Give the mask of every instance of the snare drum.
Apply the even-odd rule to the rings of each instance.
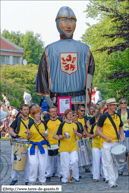
[[[58,144],[54,144],[52,145],[50,146],[52,147],[48,147],[48,154],[49,156],[53,156],[58,154],[58,150],[59,148]]]
[[[78,140],[77,143],[78,150],[79,160],[79,166],[87,166],[92,164],[92,159],[91,144],[89,138],[83,138],[85,139]]]
[[[13,169],[15,170],[22,171],[24,170],[27,156],[27,148],[26,148],[29,142],[27,141],[29,140],[23,139],[13,139],[14,147],[13,162]]]
[[[115,164],[115,165],[119,166],[124,165],[127,163],[126,148],[125,146],[121,144],[118,144],[111,149],[111,153],[113,158],[113,160]]]

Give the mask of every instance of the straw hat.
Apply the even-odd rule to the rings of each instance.
[[[109,98],[111,99],[107,99],[106,102],[107,106],[109,104],[118,104],[115,99],[116,98]]]

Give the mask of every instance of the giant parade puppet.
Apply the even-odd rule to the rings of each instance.
[[[93,56],[88,46],[84,43],[77,41],[73,39],[73,33],[75,29],[76,25],[77,19],[72,9],[66,6],[62,6],[58,12],[56,18],[56,25],[58,30],[60,34],[60,40],[52,43],[46,46],[45,50],[41,58],[38,71],[37,85],[37,89],[36,93],[44,96],[47,103],[49,107],[53,106],[57,97],[62,97],[71,96],[72,110],[77,110],[79,104],[85,104],[86,111],[90,104],[91,92],[92,87],[92,83],[95,67]]]

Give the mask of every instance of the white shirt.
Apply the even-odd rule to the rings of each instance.
[[[30,94],[29,93],[25,93],[24,95],[25,103],[30,104],[30,99],[32,98]]]
[[[7,114],[8,113],[2,110],[0,110],[0,120],[4,121],[3,120],[5,117],[6,119]]]
[[[95,105],[97,102],[102,100],[100,91],[96,91],[95,96]]]

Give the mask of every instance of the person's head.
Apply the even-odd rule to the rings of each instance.
[[[102,104],[97,106],[98,112],[102,113],[103,115],[104,106]]]
[[[41,113],[42,113],[41,109],[37,108],[37,109],[32,110],[32,115],[34,118],[34,120],[39,121],[41,117]]]
[[[12,116],[11,114],[11,118],[14,119],[17,117],[13,114]]]
[[[98,122],[100,116],[103,114],[99,112],[97,112],[96,116],[95,114],[95,118]]]
[[[32,112],[33,110],[38,108],[36,104],[32,104],[29,108],[30,114],[33,118]]]
[[[9,100],[8,96],[7,98],[6,96],[5,101],[8,102]]]
[[[95,91],[93,87],[92,89],[92,93],[96,92]]]
[[[93,116],[97,116],[96,115],[98,111],[97,107],[96,109],[95,107],[93,111]]]
[[[57,107],[56,106],[52,106],[49,110],[49,114],[51,118],[56,118],[57,116]]]
[[[78,110],[78,117],[83,117],[85,114],[85,107],[83,105],[79,105]]]
[[[104,100],[102,100],[102,105],[105,106],[106,105],[106,101]]]
[[[67,111],[66,109],[64,113],[66,120],[70,120],[69,121],[71,120],[72,122],[73,116],[73,111],[71,109],[67,109]]]
[[[13,109],[12,105],[11,107],[10,105],[9,110],[12,111]]]
[[[28,116],[29,112],[29,106],[26,104],[22,104],[20,107],[20,111],[23,116],[26,117]]]
[[[6,93],[3,92],[2,95],[4,97],[6,97]]]
[[[16,118],[21,117],[22,116],[22,112],[21,114],[20,110],[16,116]]]
[[[111,99],[107,99],[106,102],[108,110],[108,112],[115,113],[115,112],[117,108],[117,104],[118,104],[115,99],[116,98],[109,98]]]
[[[92,105],[90,106],[89,106],[88,110],[90,115],[93,115],[94,106]]]
[[[120,101],[120,108],[122,109],[123,108],[127,108],[127,103],[126,99],[122,98]]]
[[[61,7],[57,14],[56,19],[56,25],[62,39],[67,39],[72,38],[74,30],[75,30],[76,24],[76,20],[77,20],[75,15],[73,11],[70,7],[64,6],[62,7]]]
[[[77,122],[78,118],[78,115],[76,111],[74,111],[73,114],[73,120],[72,118],[73,122]]]
[[[98,87],[94,87],[94,90],[95,92],[98,91]]]

